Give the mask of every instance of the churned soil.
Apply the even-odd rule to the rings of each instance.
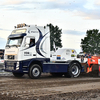
[[[31,79],[26,75],[25,75],[21,78],[17,78],[12,75],[13,74],[4,73],[0,73],[0,100],[100,100],[100,76],[99,78],[98,73],[94,73],[86,74],[85,73],[81,74],[78,78],[67,78],[63,76],[61,77],[54,77],[49,74],[42,74],[40,78],[38,79]]]

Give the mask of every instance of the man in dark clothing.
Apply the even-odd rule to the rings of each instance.
[[[30,42],[29,47],[31,47],[35,45],[35,40],[34,39],[30,39]]]

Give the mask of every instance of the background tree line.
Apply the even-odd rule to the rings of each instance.
[[[100,54],[100,33],[98,29],[94,29],[92,30],[87,30],[86,35],[87,36],[83,38],[85,39],[81,39],[81,45],[83,52],[91,54]]]
[[[92,30],[88,30],[86,31],[86,35],[82,40],[81,38],[81,43],[82,51],[89,54],[100,54],[100,33],[98,29],[94,29]],[[49,25],[50,31],[50,42],[51,46],[50,44],[51,51],[54,50],[56,49],[54,48],[61,48],[62,46],[61,39],[62,29],[58,29],[60,28],[57,26],[53,26],[53,24],[49,23],[51,24],[47,24],[48,27]]]
[[[49,26],[50,30],[50,42],[51,46],[50,44],[51,51],[56,49],[57,48],[61,48],[62,46],[61,39],[62,29],[58,29],[60,28],[57,26],[53,26],[51,23],[46,25]]]

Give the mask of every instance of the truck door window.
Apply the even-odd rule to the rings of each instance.
[[[31,38],[30,39],[29,47],[35,46],[35,39]]]

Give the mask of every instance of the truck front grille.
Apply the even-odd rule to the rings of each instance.
[[[15,56],[13,55],[9,55],[8,54],[7,59],[15,59]]]
[[[16,65],[16,62],[12,62],[8,61],[6,63],[5,69],[8,70],[14,70]]]
[[[15,66],[16,62],[6,62],[6,65],[9,66]]]

